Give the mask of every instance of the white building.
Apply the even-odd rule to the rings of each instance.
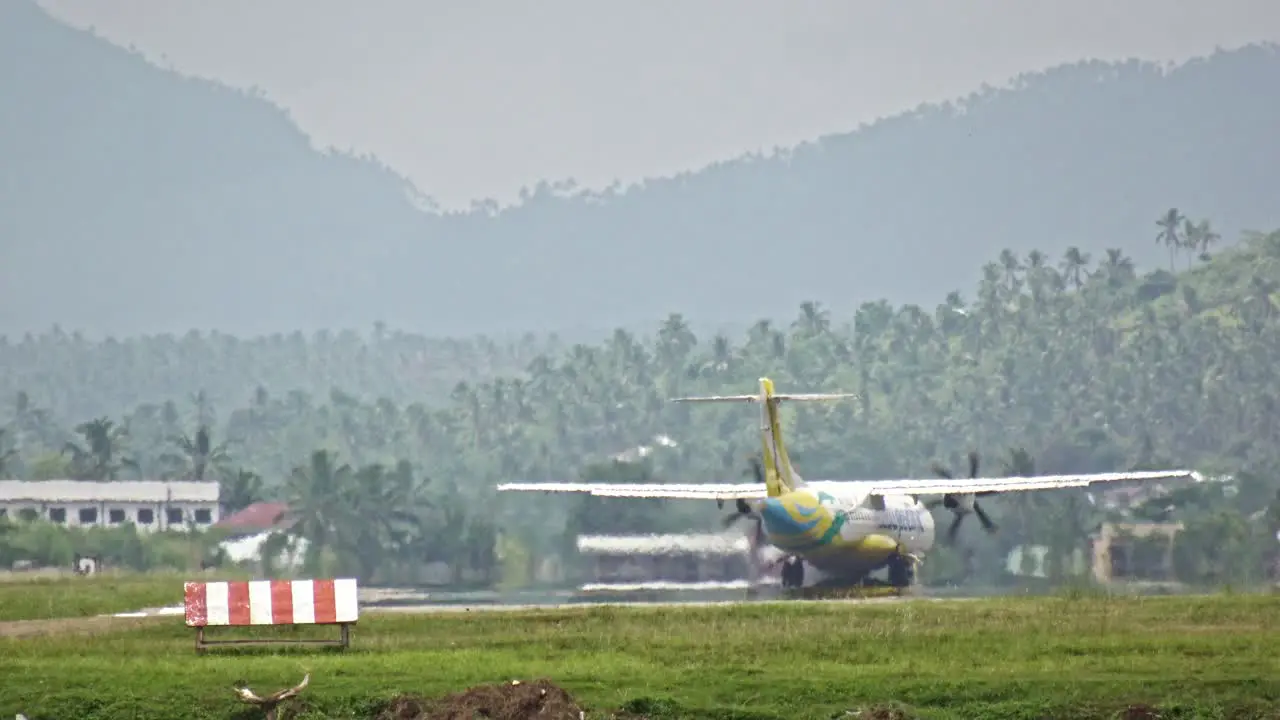
[[[41,519],[67,526],[115,526],[131,522],[141,531],[184,529],[191,523],[201,530],[219,521],[219,483],[206,481],[79,481],[71,480],[17,481],[1,480],[0,485],[0,516],[14,520]]]
[[[580,587],[582,591],[692,590],[746,588],[750,571],[750,545],[747,537],[742,533],[728,532],[717,534],[683,534],[620,536],[582,535],[577,538],[577,551],[587,560],[590,582]],[[781,557],[781,552],[771,546],[759,551],[759,562],[768,563]],[[762,584],[777,584],[776,571],[769,571],[758,580]]]

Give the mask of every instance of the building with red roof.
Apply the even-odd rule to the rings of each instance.
[[[222,518],[213,527],[231,532],[235,536],[255,535],[260,533],[288,529],[296,521],[288,515],[288,504],[276,502],[259,502],[251,505],[237,512]]]

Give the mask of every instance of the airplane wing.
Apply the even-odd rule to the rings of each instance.
[[[1096,483],[1169,479],[1186,479],[1203,480],[1203,476],[1192,470],[1171,470],[1167,471],[1150,471],[1010,477],[986,478],[871,480],[863,482],[865,491],[871,494],[892,495],[896,494],[909,495],[988,493],[1053,489],[1075,487],[1084,487]],[[842,484],[838,481],[814,481],[810,486],[818,486],[822,483]]]
[[[498,485],[496,489],[500,492],[516,491],[567,492],[587,493],[596,496],[605,497],[696,499],[748,499],[763,498],[767,496],[766,487],[763,483],[658,484],[576,483],[550,483],[510,483]]]
[[[856,480],[816,480],[807,482],[806,487],[815,490],[848,490],[852,485],[865,494],[894,495],[926,495],[1026,491],[1088,486],[1095,483],[1168,479],[1188,479],[1203,480],[1203,476],[1192,470],[1172,470],[993,478]],[[510,483],[498,485],[497,491],[577,492],[602,497],[696,499],[759,499],[767,496],[766,486],[760,483],[654,484],[572,483],[548,482],[544,483]]]

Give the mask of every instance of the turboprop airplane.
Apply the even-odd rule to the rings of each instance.
[[[756,483],[682,484],[510,483],[497,486],[498,491],[582,492],[602,497],[697,499],[735,500],[738,514],[756,521],[751,537],[753,575],[758,573],[759,550],[769,546],[782,555],[782,587],[797,588],[813,585],[844,586],[866,583],[873,572],[886,568],[889,585],[904,589],[914,584],[916,567],[935,543],[935,527],[931,508],[940,505],[955,515],[947,535],[953,540],[964,518],[973,513],[989,533],[997,529],[978,502],[979,497],[1003,492],[1082,487],[1101,482],[1186,478],[1201,479],[1195,471],[1183,470],[1019,477],[979,478],[977,453],[970,453],[970,478],[957,479],[935,465],[941,479],[804,480],[790,463],[777,410],[780,403],[834,400],[855,397],[851,394],[777,394],[769,378],[759,379],[759,394],[674,398],[675,402],[742,402],[759,404],[762,469]],[[934,495],[927,503],[920,498]]]

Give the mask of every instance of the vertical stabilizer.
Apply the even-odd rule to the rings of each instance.
[[[803,481],[791,466],[782,436],[779,412],[780,399],[776,397],[772,380],[762,377],[759,381],[760,387],[761,424],[760,430],[763,460],[765,471],[767,492],[769,497],[775,497],[794,490],[802,485]]]
[[[846,393],[795,394],[775,394],[773,382],[768,378],[759,378],[759,395],[711,396],[702,396],[674,398],[674,402],[754,402],[760,404],[760,432],[766,488],[769,497],[776,497],[804,486],[804,481],[792,466],[783,440],[778,408],[782,401],[813,401],[852,398],[857,395]]]

